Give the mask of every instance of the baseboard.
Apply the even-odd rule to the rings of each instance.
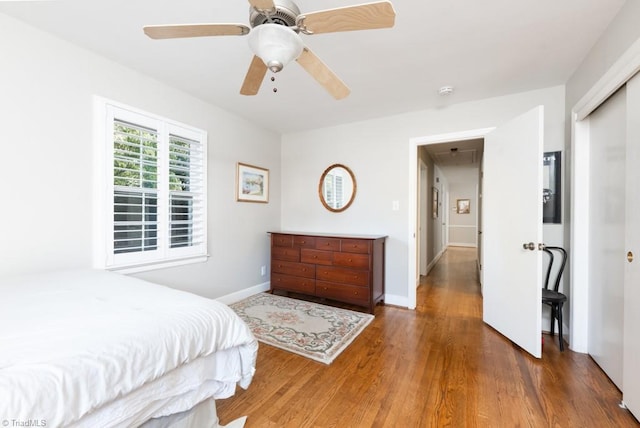
[[[385,304],[402,307],[404,308],[415,309],[413,308],[409,308],[408,299],[407,297],[403,296],[393,295],[389,294],[385,294],[384,299]]]
[[[462,247],[477,248],[477,246],[476,244],[466,243],[459,243],[451,242],[447,245],[449,246],[456,247]]]
[[[569,349],[571,349],[570,344],[571,332],[569,328],[566,324],[563,323],[563,339]],[[548,328],[547,329],[543,328],[542,331],[543,334],[549,334],[550,336],[550,332]],[[558,336],[558,333],[556,329],[556,331],[553,338],[557,340]],[[585,353],[587,352],[577,351],[576,351],[572,349],[574,352]]]
[[[429,273],[442,256],[446,250],[446,247],[440,251],[428,265],[427,268],[427,276]]]
[[[261,292],[268,291],[270,288],[270,282],[267,282],[260,284],[220,297],[215,300],[228,305],[234,303]]]
[[[220,302],[228,305],[239,301],[259,293],[267,291],[270,289],[270,282],[265,282],[265,283],[250,287],[215,299]],[[387,304],[404,308],[414,309],[416,308],[409,308],[407,297],[387,294],[385,294],[384,299],[385,304]]]

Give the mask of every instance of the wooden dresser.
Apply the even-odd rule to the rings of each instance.
[[[317,234],[290,232],[269,232],[271,236],[271,291],[282,290],[320,297],[365,307],[373,314],[376,303],[384,301],[384,282],[385,236]]]

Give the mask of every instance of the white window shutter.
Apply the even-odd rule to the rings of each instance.
[[[106,268],[132,271],[143,270],[188,262],[205,260],[207,251],[206,175],[206,132],[118,104],[106,101],[106,147],[108,165],[105,169],[105,180],[108,189],[104,203],[105,212],[110,213],[105,218],[105,252]]]

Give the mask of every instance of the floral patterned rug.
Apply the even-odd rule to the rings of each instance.
[[[229,306],[246,322],[257,339],[262,342],[303,356],[329,365],[363,330],[373,319],[374,315],[294,299],[267,293],[260,293]]]

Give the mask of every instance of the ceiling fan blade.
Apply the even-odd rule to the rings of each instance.
[[[344,98],[350,94],[350,90],[340,78],[310,50],[306,46],[303,51],[296,61],[321,85],[337,100]]]
[[[153,39],[183,38],[196,37],[216,36],[237,35],[245,35],[249,33],[250,28],[243,24],[178,24],[174,25],[152,25],[143,27],[145,35]]]
[[[253,59],[250,65],[244,81],[239,94],[246,95],[256,95],[258,92],[265,75],[267,71],[267,67],[262,60],[258,57],[254,55]]]
[[[249,2],[253,8],[257,9],[258,10],[270,10],[275,8],[275,4],[274,4],[273,0],[249,0]]]
[[[301,14],[298,25],[302,27],[304,32],[311,34],[317,34],[335,32],[375,29],[393,27],[395,20],[395,12],[392,4],[388,1],[382,1],[380,2],[370,3]]]

